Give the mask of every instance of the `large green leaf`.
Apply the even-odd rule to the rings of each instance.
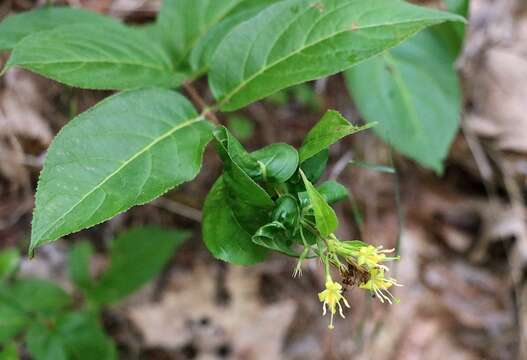
[[[336,215],[334,211],[321,194],[317,190],[309,181],[306,177],[303,172],[300,172],[306,188],[308,196],[312,206],[315,218],[317,228],[321,236],[326,237],[328,236],[336,230],[338,226],[338,220]]]
[[[112,96],[74,119],[63,128],[50,147],[38,185],[32,230],[31,249],[62,236],[100,223],[137,204],[143,204],[161,195],[170,189],[195,177],[200,169],[204,149],[211,137],[212,125],[201,116],[184,97],[172,91],[155,88],[126,92]]]
[[[0,23],[0,50],[11,50],[26,36],[39,32],[53,29],[60,26],[85,23],[91,24],[93,26],[97,26],[102,22],[115,22],[114,19],[89,11],[67,7],[55,7],[47,6],[38,9],[9,16]]]
[[[175,249],[190,235],[187,231],[166,230],[154,227],[143,227],[130,230],[116,238],[111,247],[109,268],[97,281],[92,289],[88,292],[88,296],[100,304],[115,303],[138,289],[159,273],[174,254]]]
[[[231,31],[218,48],[213,56],[209,75],[211,88],[215,97],[220,101],[223,110],[235,110],[286,87],[340,72],[399,43],[427,26],[450,20],[463,20],[459,16],[413,5],[395,0],[286,0],[266,8],[253,18],[244,22]]]
[[[56,319],[55,326],[51,327],[39,322],[32,325],[28,332],[27,339],[27,348],[35,360],[66,360],[70,359],[85,360],[99,359],[100,360],[112,360],[116,359],[116,350],[112,340],[104,332],[97,319],[92,314],[86,313],[76,312],[66,314]]]
[[[71,86],[93,89],[129,89],[156,85],[165,86],[174,86],[182,82],[185,77],[180,73],[176,73],[168,55],[157,42],[151,40],[144,32],[114,22],[101,22],[95,25],[91,24],[84,24],[61,26],[49,31],[39,32],[26,37],[18,43],[6,65],[6,69],[15,66],[24,68]]]
[[[346,74],[348,85],[359,109],[366,120],[380,122],[373,130],[382,138],[404,154],[416,160],[425,166],[441,172],[443,167],[443,160],[458,129],[461,101],[460,85],[454,66],[455,53],[449,44],[445,44],[434,28],[421,33],[398,47],[376,58],[372,59],[349,70]]]
[[[368,124],[364,126],[354,126],[335,110],[329,110],[321,119],[309,132],[304,139],[303,143],[299,150],[300,161],[303,162],[318,154],[326,149],[331,145],[344,137],[369,128],[374,124]]]
[[[267,253],[266,249],[252,242],[251,235],[241,226],[232,209],[228,206],[229,198],[222,176],[216,182],[210,191],[205,202],[203,212],[203,240],[207,247],[214,257],[230,263],[241,265],[247,265],[257,263],[264,260]]]

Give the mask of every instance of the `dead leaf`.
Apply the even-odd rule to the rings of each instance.
[[[175,274],[169,289],[159,304],[146,304],[130,307],[130,317],[143,334],[146,344],[152,347],[181,348],[190,343],[198,349],[199,359],[212,358],[221,346],[229,348],[235,359],[281,359],[282,345],[289,325],[295,312],[296,304],[292,301],[283,301],[266,306],[261,303],[258,292],[258,273],[250,268],[231,267],[227,277],[226,286],[230,293],[230,300],[226,305],[217,304],[215,278],[211,274],[211,267],[200,266],[192,272]]]

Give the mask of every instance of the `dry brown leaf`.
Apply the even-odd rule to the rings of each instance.
[[[211,274],[211,267],[200,266],[190,273],[175,273],[170,287],[159,304],[144,304],[130,307],[130,316],[143,335],[147,345],[153,347],[159,346],[171,349],[181,348],[186,344],[192,343],[198,350],[200,359],[211,358],[219,347],[226,344],[231,348],[234,358],[245,359],[281,359],[282,346],[287,329],[292,320],[296,307],[294,301],[282,301],[268,306],[262,305],[258,293],[258,274],[254,269],[235,267],[231,267],[227,277],[226,286],[230,293],[230,301],[225,305],[217,304],[215,278]]]
[[[53,136],[48,124],[40,112],[46,107],[49,106],[45,97],[39,90],[34,81],[34,77],[27,73],[17,69],[9,70],[5,77],[5,87],[0,93],[0,135],[11,134],[32,139],[37,140],[43,145],[49,145]]]
[[[506,0],[492,3],[487,0],[477,0],[472,2],[471,10],[471,30],[467,42],[464,57],[460,63],[467,82],[465,87],[473,104],[473,111],[467,114],[466,121],[469,127],[474,133],[483,137],[489,137],[495,140],[498,148],[502,150],[527,153],[527,93],[527,15],[517,19],[515,17],[517,6],[522,1],[512,0]]]

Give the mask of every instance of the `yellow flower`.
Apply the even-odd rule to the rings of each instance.
[[[360,288],[369,290],[373,294],[377,296],[383,304],[385,300],[392,305],[392,301],[399,302],[392,294],[388,289],[393,286],[402,286],[397,283],[395,279],[391,278],[386,278],[384,273],[384,269],[380,268],[372,268],[370,271],[370,277],[369,281],[364,284],[360,285]]]
[[[328,277],[325,284],[325,290],[318,294],[320,302],[323,302],[323,314],[325,317],[327,310],[328,306],[331,314],[331,318],[330,322],[329,329],[333,329],[333,318],[336,312],[337,306],[338,305],[339,312],[342,318],[345,317],[343,313],[342,306],[340,302],[342,300],[346,307],[350,307],[347,301],[342,294],[342,287],[338,282],[333,282],[331,278]]]
[[[387,257],[385,253],[390,253],[394,251],[394,249],[387,249],[383,250],[382,247],[383,246],[375,247],[371,245],[361,247],[358,251],[357,256],[357,263],[360,265],[365,265],[367,268],[372,269],[377,267],[387,269],[386,266],[379,264],[385,261],[397,259],[397,257]]]

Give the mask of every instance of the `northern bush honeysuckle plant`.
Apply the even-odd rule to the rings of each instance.
[[[263,260],[270,249],[299,259],[294,271],[294,276],[301,274],[301,264],[306,259],[319,258],[325,271],[326,289],[318,294],[325,314],[328,308],[331,314],[330,328],[333,328],[333,317],[338,307],[340,315],[344,317],[341,302],[349,306],[342,294],[342,284],[333,280],[331,268],[341,274],[344,285],[358,286],[369,291],[381,301],[392,303],[393,296],[388,288],[398,284],[394,279],[384,276],[388,269],[384,263],[398,258],[386,255],[394,251],[372,246],[360,241],[341,241],[333,234],[338,225],[338,219],[330,204],[343,200],[349,195],[344,186],[334,181],[325,181],[317,187],[313,186],[324,173],[328,159],[328,146],[343,137],[365,129],[371,126],[356,127],[352,125],[337,112],[329,110],[320,121],[307,135],[299,150],[282,143],[273,144],[251,153],[247,152],[225,127],[217,127],[213,132],[214,143],[224,164],[224,173],[216,182],[208,196],[204,207],[203,230],[204,241],[209,249],[217,258],[234,263],[248,264]]]
[[[155,24],[144,27],[132,27],[105,16],[78,9],[49,7],[9,17],[0,24],[0,50],[12,51],[4,70],[19,66],[73,87],[121,91],[74,118],[62,129],[50,146],[38,184],[32,227],[30,250],[68,234],[96,225],[136,205],[148,203],[177,186],[194,178],[199,172],[205,147],[212,139],[224,164],[224,172],[211,189],[204,206],[203,229],[204,242],[215,257],[230,263],[248,265],[263,261],[270,250],[298,258],[297,275],[304,259],[319,258],[326,272],[326,288],[318,296],[332,316],[347,303],[342,295],[342,285],[331,276],[331,267],[342,275],[342,282],[366,289],[383,301],[393,301],[389,289],[397,283],[387,275],[386,261],[395,259],[389,252],[358,241],[341,241],[333,234],[339,221],[330,205],[346,196],[346,189],[335,181],[315,185],[326,167],[329,146],[343,137],[368,127],[353,126],[335,111],[329,111],[309,133],[299,150],[287,144],[272,144],[249,154],[227,129],[212,121],[214,113],[235,111],[287,87],[335,74],[386,52],[427,27],[445,22],[464,22],[462,16],[393,0],[165,0]],[[191,102],[175,90],[182,85],[191,90],[192,82],[205,74],[216,103],[196,111]],[[388,72],[398,77],[397,69],[392,60]],[[382,89],[371,88],[370,98],[376,98]],[[424,127],[419,133],[420,139],[427,134]],[[400,104],[396,102],[392,109],[403,109]]]

